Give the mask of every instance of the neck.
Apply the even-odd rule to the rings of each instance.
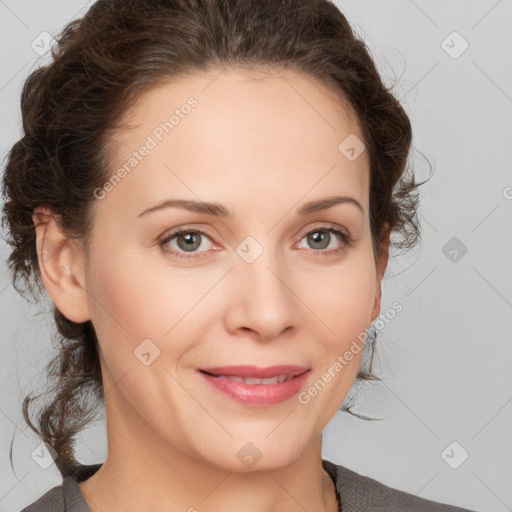
[[[167,443],[142,423],[126,421],[112,425],[107,415],[108,456],[102,466],[92,477],[78,484],[92,512],[106,512],[117,510],[128,512],[144,510],[164,511],[215,512],[226,512],[243,510],[249,512],[287,512],[298,509],[334,512],[338,511],[335,487],[330,477],[322,467],[321,448],[321,434],[290,464],[258,470],[257,465],[249,471],[234,472],[197,458]]]

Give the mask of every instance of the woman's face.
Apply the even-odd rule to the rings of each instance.
[[[137,448],[169,455],[179,452],[214,465],[239,471],[250,468],[249,455],[260,470],[290,463],[319,441],[321,432],[343,402],[357,374],[363,352],[360,335],[378,315],[380,279],[385,266],[375,265],[369,221],[369,161],[355,117],[323,86],[310,78],[287,71],[266,74],[233,69],[191,76],[158,87],[142,95],[130,112],[131,128],[115,134],[116,152],[111,164],[112,179],[96,195],[90,257],[84,270],[89,313],[99,340],[109,430],[116,433],[116,443],[138,443]],[[300,367],[275,369],[265,376],[287,375],[288,383],[254,384],[204,374],[203,369],[226,375],[231,372],[218,368],[239,365],[263,368],[285,365]],[[350,198],[323,208],[305,206],[339,196]],[[231,374],[241,376],[241,369],[232,369]],[[205,203],[216,203],[216,207],[204,208]]]

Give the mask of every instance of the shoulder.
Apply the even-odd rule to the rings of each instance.
[[[62,484],[54,487],[48,491],[34,502],[19,512],[91,512],[77,483],[86,479],[98,470],[101,464],[94,465],[80,465],[74,468],[69,475],[64,478]]]
[[[343,466],[338,465],[323,459],[323,468],[334,478],[336,486],[344,512],[372,511],[377,512],[397,512],[401,511],[414,512],[473,512],[456,506],[436,502],[384,485],[376,480],[358,473]]]
[[[22,512],[47,512],[45,511],[61,512],[65,512],[65,506],[64,495],[62,485],[53,487],[42,496],[34,502],[25,508],[20,511]]]

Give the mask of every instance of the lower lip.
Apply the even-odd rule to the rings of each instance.
[[[280,403],[296,395],[304,385],[309,376],[310,370],[281,383],[273,384],[257,384],[251,385],[235,381],[225,378],[214,377],[200,371],[199,372],[211,386],[227,395],[227,396],[240,403],[255,407],[266,407]]]

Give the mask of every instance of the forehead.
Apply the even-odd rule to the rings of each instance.
[[[190,198],[195,195],[206,201],[210,199],[231,203],[251,190],[253,194],[278,199],[279,193],[295,196],[297,201],[312,190],[349,193],[365,205],[369,181],[369,164],[366,152],[352,162],[340,151],[340,144],[348,137],[363,139],[357,117],[347,102],[330,88],[307,75],[288,70],[273,68],[262,69],[228,68],[184,76],[151,88],[138,98],[125,115],[126,128],[118,131],[113,138],[114,153],[109,171],[113,174],[144,146],[152,146],[130,171],[129,175],[114,189],[116,197],[126,193],[145,204],[156,199],[155,193],[183,192]]]
[[[146,130],[152,125],[156,126],[164,120],[168,120],[174,112],[179,113],[193,97],[200,108],[194,108],[191,124],[196,117],[205,128],[237,128],[233,134],[223,131],[220,135],[236,135],[243,128],[259,128],[251,136],[264,138],[286,127],[286,133],[281,133],[283,140],[287,133],[295,137],[298,130],[305,133],[305,137],[323,137],[327,131],[337,132],[349,129],[362,138],[359,120],[350,104],[341,92],[304,73],[287,69],[266,68],[227,67],[223,69],[214,68],[204,72],[182,75],[145,90],[124,114],[129,126],[129,130],[120,130],[116,138],[119,142],[134,135],[133,127]],[[208,133],[213,137],[217,131]]]

